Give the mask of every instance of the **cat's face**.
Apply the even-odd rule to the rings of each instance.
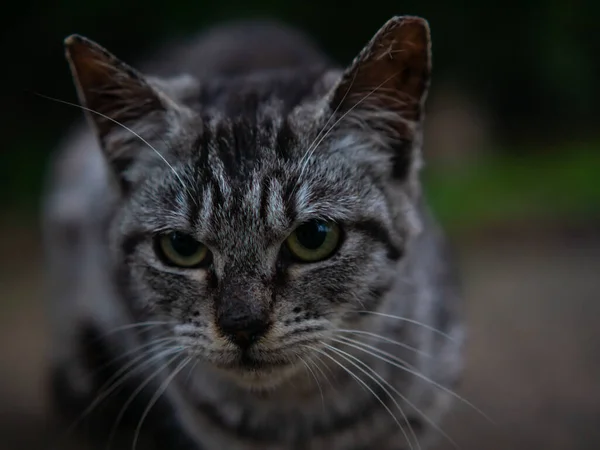
[[[351,328],[363,310],[375,310],[394,281],[395,268],[414,227],[413,204],[418,129],[429,73],[428,31],[420,19],[394,19],[384,27],[345,74],[312,74],[312,85],[301,99],[291,102],[274,94],[233,114],[226,98],[190,108],[165,81],[148,81],[91,43],[76,38],[69,43],[71,61],[85,105],[104,116],[92,115],[103,147],[120,183],[122,202],[111,224],[110,240],[119,281],[140,320],[165,320],[167,332],[186,352],[214,365],[249,387],[269,387],[304,368],[305,360],[317,354],[323,343],[339,335],[340,329]],[[197,96],[208,99],[211,86],[198,86]],[[290,77],[290,90],[302,82]],[[235,101],[250,102],[238,93]],[[104,85],[104,93],[91,87]]]
[[[389,289],[395,264],[402,255],[404,229],[394,219],[384,183],[378,182],[369,165],[333,148],[322,147],[310,157],[306,157],[309,140],[300,141],[285,149],[287,156],[282,156],[278,147],[250,148],[250,141],[242,151],[253,156],[233,158],[235,152],[219,153],[218,145],[201,138],[202,147],[191,152],[194,156],[173,166],[179,177],[165,164],[157,164],[132,191],[115,222],[114,248],[139,306],[176,323],[173,330],[195,353],[219,366],[253,378],[293,363],[301,364],[300,358],[308,354],[337,328],[347,328],[344,323],[347,312],[375,308],[382,295]],[[203,153],[208,153],[208,161],[203,161]],[[282,130],[274,127],[276,137]]]

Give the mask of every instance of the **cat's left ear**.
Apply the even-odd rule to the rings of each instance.
[[[427,21],[418,17],[402,16],[393,18],[381,28],[344,73],[331,95],[331,107],[339,122],[339,127],[345,132],[352,132],[368,142],[392,151],[392,175],[397,179],[405,179],[417,159],[424,105],[430,81],[431,69],[430,31]]]

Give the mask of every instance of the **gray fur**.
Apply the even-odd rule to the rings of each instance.
[[[124,123],[127,129],[91,112],[87,116],[97,135],[81,129],[65,143],[53,169],[44,213],[53,331],[53,367],[65,376],[74,393],[94,399],[96,389],[91,368],[83,362],[79,331],[93,325],[115,356],[162,336],[175,337],[192,361],[163,393],[184,433],[202,449],[398,449],[417,448],[403,414],[421,425],[414,429],[423,450],[441,435],[434,427],[444,415],[461,372],[463,333],[459,296],[441,232],[429,214],[419,188],[420,151],[424,101],[429,80],[428,29],[420,18],[392,18],[346,71],[339,71],[296,34],[274,26],[262,42],[268,62],[247,61],[247,70],[220,59],[213,64],[203,56],[216,54],[227,33],[214,31],[188,48],[179,62],[172,54],[168,63],[185,74],[160,69],[161,77],[143,77],[84,39],[71,40],[70,57],[83,105]],[[346,237],[334,257],[308,265],[282,261],[281,245],[297,225],[313,218],[333,219],[342,225]],[[209,247],[215,260],[209,269],[182,269],[164,265],[153,251],[152,236],[167,229],[184,231]],[[268,313],[272,326],[244,355],[263,364],[252,367],[241,365],[241,350],[224,336],[214,321],[217,314],[240,308]],[[77,51],[89,52],[89,45],[119,83],[90,92]],[[369,64],[393,64],[398,56],[411,72],[402,83],[385,78],[378,91],[370,82]],[[341,342],[340,337],[357,339],[407,363],[406,371]],[[402,60],[407,49],[398,37],[412,38],[424,30],[427,41],[422,58]],[[145,321],[169,321],[145,331],[122,326]],[[378,374],[372,380],[350,363],[359,359]],[[151,382],[156,390],[183,357]],[[234,53],[248,55],[248,46],[262,43],[240,41]],[[298,56],[276,64],[288,45]],[[140,380],[146,379],[158,366],[139,368]],[[330,358],[349,368],[365,387]],[[391,344],[392,339],[417,351]],[[103,98],[108,90],[118,101]],[[347,353],[335,354],[327,344]],[[244,35],[243,25],[234,32]],[[335,330],[354,329],[352,334]]]

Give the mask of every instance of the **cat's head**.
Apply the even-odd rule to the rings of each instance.
[[[164,320],[174,341],[162,340],[174,348],[184,346],[188,353],[207,361],[249,387],[268,387],[305,368],[302,361],[325,350],[323,344],[360,320],[360,311],[375,311],[393,284],[407,244],[420,226],[416,212],[423,106],[430,78],[430,38],[427,23],[421,18],[398,17],[388,21],[345,71],[313,70],[240,79],[195,80],[188,76],[162,80],[143,76],[94,43],[76,35],[66,39],[67,52],[80,97],[112,172],[122,199],[110,226],[110,244],[120,284],[139,320]]]

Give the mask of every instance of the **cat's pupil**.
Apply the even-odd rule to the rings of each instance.
[[[169,237],[171,246],[175,252],[184,257],[190,257],[195,255],[200,247],[200,243],[195,240],[189,236],[176,232],[172,232]]]
[[[299,243],[304,247],[311,250],[315,250],[321,247],[325,241],[330,230],[330,228],[327,223],[314,220],[300,226],[296,231],[296,236]]]

